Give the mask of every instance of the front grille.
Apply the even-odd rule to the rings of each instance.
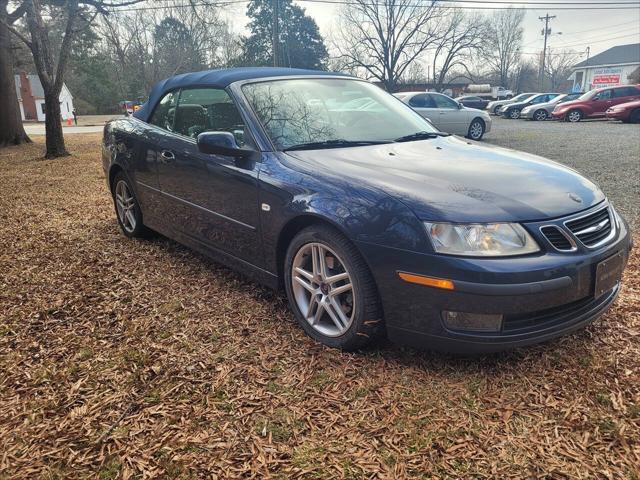
[[[560,229],[559,227],[553,226],[545,226],[541,228],[541,231],[547,239],[557,250],[566,251],[570,251],[575,248],[570,241]]]
[[[566,227],[585,245],[589,247],[593,247],[608,237],[612,230],[611,218],[609,213],[609,209],[606,207],[583,217],[573,220],[565,222]]]

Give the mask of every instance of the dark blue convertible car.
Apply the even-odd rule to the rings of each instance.
[[[571,169],[536,156],[483,145],[441,133],[402,102],[366,81],[334,73],[270,68],[245,68],[178,75],[156,84],[146,104],[133,117],[112,121],[104,128],[103,161],[118,220],[125,235],[136,238],[151,229],[187,245],[274,288],[284,287],[297,321],[310,336],[327,345],[348,350],[357,349],[384,335],[399,343],[466,353],[498,350],[540,342],[582,327],[602,314],[614,302],[632,243],[627,225],[597,186]]]

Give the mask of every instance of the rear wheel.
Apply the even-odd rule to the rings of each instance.
[[[632,123],[640,123],[640,109],[636,109],[632,111],[629,117],[629,121]]]
[[[569,111],[566,116],[566,120],[573,123],[579,122],[582,118],[583,116],[581,111],[576,109]]]
[[[471,123],[469,127],[467,137],[473,140],[477,141],[481,140],[485,132],[485,124],[483,120],[476,117]]]
[[[351,351],[364,347],[380,336],[383,331],[382,312],[376,286],[368,267],[355,247],[349,240],[333,228],[323,225],[315,225],[302,230],[292,241],[287,251],[284,268],[286,293],[291,307],[298,322],[309,336],[330,347]]]
[[[538,121],[542,121],[547,119],[548,115],[546,110],[542,109],[538,109],[540,110],[535,111],[533,115],[533,119]]]
[[[142,221],[142,215],[140,207],[134,192],[127,178],[122,171],[116,174],[113,181],[112,194],[118,222],[123,233],[128,237],[142,237],[147,234],[147,230]]]

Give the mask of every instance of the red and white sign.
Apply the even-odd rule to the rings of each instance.
[[[616,85],[620,84],[620,74],[598,74],[593,77],[592,83],[594,86],[605,85]]]

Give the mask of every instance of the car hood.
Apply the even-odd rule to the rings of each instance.
[[[604,200],[604,196],[597,186],[571,169],[537,156],[493,146],[482,146],[452,136],[420,141],[347,148],[286,152],[285,159],[298,163],[300,168],[314,175],[322,172],[327,178],[346,182],[347,188],[374,187],[401,201],[413,210],[420,219],[459,222],[533,221],[568,215],[590,207]]]
[[[572,101],[563,102],[556,105],[556,108],[562,108],[576,106],[581,106],[586,102],[579,100],[570,100]]]

